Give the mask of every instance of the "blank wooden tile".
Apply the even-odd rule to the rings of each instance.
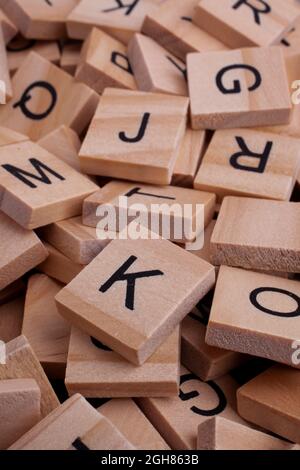
[[[82,49],[78,66],[75,75],[77,80],[86,84],[100,94],[108,87],[114,87],[135,90],[137,87],[127,55],[127,48],[124,44],[97,28],[93,28],[85,42]]]
[[[195,189],[216,193],[220,202],[226,195],[246,196],[259,198],[289,201],[294,187],[300,164],[300,153],[298,139],[247,129],[231,129],[216,131],[208,148],[203,158],[198,172],[194,182]]]
[[[206,132],[201,130],[192,130],[191,128],[187,128],[181,144],[174,168],[171,184],[176,186],[187,187],[193,187],[194,179],[200,164],[201,158],[204,152],[206,137]]]
[[[97,215],[97,208],[101,205],[110,205],[116,208],[117,213],[121,214],[125,213],[129,219],[132,212],[130,208],[137,203],[142,205],[138,210],[139,212],[149,224],[150,230],[158,232],[162,236],[178,242],[192,241],[201,230],[210,222],[214,214],[215,202],[215,194],[172,186],[159,187],[148,185],[136,185],[129,183],[118,181],[111,181],[100,190],[89,197],[84,201],[83,208],[83,223],[87,225],[97,227],[104,215]],[[157,231],[152,228],[152,218],[158,213],[157,204],[164,204],[159,217]],[[125,197],[129,208],[122,208],[123,200],[119,197]],[[184,226],[184,233],[176,233],[176,227]],[[186,204],[190,204],[191,211],[188,215],[184,210]],[[181,210],[174,213],[171,210],[177,203]],[[203,219],[198,215],[203,208]],[[164,233],[166,225],[168,228],[169,233]],[[121,231],[123,227],[118,226],[117,229]]]
[[[37,0],[26,0],[25,2],[22,0],[0,0],[0,6],[7,15],[20,30],[24,37],[38,39],[59,39],[67,36],[65,22],[68,15],[77,4],[79,0],[47,0],[43,1]]]
[[[178,391],[180,348],[180,339],[179,326],[163,343],[148,360],[141,366],[136,366],[130,363],[109,348],[73,326],[72,330],[69,348],[65,383],[69,394],[80,393],[85,397],[94,398],[152,396],[176,396]]]
[[[18,30],[12,21],[6,16],[2,10],[0,10],[0,22],[3,30],[4,38],[5,43],[8,44],[16,34],[17,34]]]
[[[42,229],[40,233],[42,239],[45,240],[74,262],[83,265],[87,265],[101,252],[110,241],[109,239],[99,239],[97,235],[96,229],[82,224],[81,217],[76,217],[64,220],[47,226]]]
[[[199,424],[214,416],[219,415],[238,422],[244,422],[236,413],[236,397],[237,383],[229,376],[225,376],[215,381],[203,382],[196,376],[188,371],[186,368],[182,367],[181,372],[181,384],[179,396],[174,398],[138,398],[137,403],[145,414],[173,450],[192,450],[196,449],[197,443],[197,428]]]
[[[98,411],[91,406],[83,397],[77,394],[67,400],[49,415],[41,421],[11,446],[9,450],[64,450],[75,449],[72,445],[80,436],[91,429],[103,419]]]
[[[249,427],[229,420],[219,416],[214,418],[210,419],[199,425],[198,430],[197,450],[248,450],[260,451],[273,450],[292,450],[293,445],[287,442]]]
[[[98,424],[97,424],[91,429],[77,439],[73,445],[73,446],[79,450],[83,447],[87,450],[134,450],[134,448],[130,442],[119,432],[117,428],[110,423],[106,418],[102,418]]]
[[[60,404],[45,373],[28,341],[25,336],[19,336],[6,344],[6,365],[0,365],[0,380],[30,378],[35,379],[41,391],[41,416],[45,417]]]
[[[0,80],[4,83],[5,87],[4,91],[1,88],[1,95],[0,97],[1,101],[1,105],[5,104],[6,100],[7,100],[11,99],[13,94],[10,76],[5,45],[3,33],[3,29],[0,25]],[[3,87],[2,82],[1,84]]]
[[[1,203],[1,209],[26,229],[36,228],[60,220],[80,214],[83,200],[99,188],[85,176],[76,171],[68,165],[36,144],[27,141],[19,144],[13,144],[9,146],[0,147],[0,190],[2,198]]]
[[[138,0],[131,0],[128,2],[121,2],[117,0],[101,0],[101,6],[98,0],[81,0],[77,7],[71,13],[67,19],[67,27],[69,37],[77,39],[85,39],[93,27],[98,27],[124,43],[127,44],[134,33],[140,31],[145,16],[155,11],[165,0],[143,0],[142,2]]]
[[[136,33],[130,41],[128,47],[128,56],[139,90],[160,93],[165,93],[183,96],[187,96],[188,92],[187,87],[187,73],[185,63],[169,52],[152,39],[141,34]]]
[[[37,423],[41,419],[40,414],[40,405],[41,393],[36,381],[32,379],[17,379],[13,380],[0,380],[0,416],[1,424],[0,449],[5,450]]]
[[[13,300],[17,298],[23,294],[25,290],[25,284],[22,279],[19,279],[8,285],[5,289],[1,289],[0,292],[0,305],[2,305]]]
[[[125,179],[153,184],[170,184],[174,167],[179,149],[185,130],[188,104],[189,100],[183,97],[115,89],[106,89],[102,97],[90,127],[79,154],[81,167],[85,173]]]
[[[8,302],[0,306],[0,340],[4,341],[5,343],[10,341],[18,336],[20,336],[22,328],[24,307],[24,297],[22,296]]]
[[[254,2],[230,0],[223,0],[221,4],[218,0],[201,0],[195,8],[193,17],[193,21],[200,27],[217,38],[224,41],[228,46],[233,48],[251,46],[267,46],[278,43],[293,26],[299,17],[299,9],[296,5],[278,0],[259,2]]]
[[[219,273],[208,325],[206,339],[207,344],[235,351],[246,353],[284,363],[299,368],[299,365],[293,364],[292,347],[293,342],[298,339],[298,318],[300,314],[300,286],[298,282],[291,280],[245,270],[222,266]]]
[[[237,397],[239,413],[249,421],[281,436],[293,442],[300,443],[300,405],[299,401],[300,371],[281,365],[275,365],[253,379],[238,390]]]
[[[127,398],[111,399],[100,407],[97,410],[112,423],[133,445],[138,450],[166,450],[170,448],[155,428],[141,411],[132,399]]]
[[[82,42],[80,41],[69,41],[64,44],[60,60],[60,68],[72,75],[74,75],[80,59],[80,54],[82,46]]]
[[[197,27],[192,21],[193,12],[195,7],[199,2],[199,0],[167,0],[162,5],[157,11],[146,16],[142,28],[142,32],[146,35],[153,38],[160,44],[172,53],[184,61],[188,52],[204,52],[212,50],[221,50],[226,49],[226,46],[212,35]]]
[[[138,365],[144,363],[174,330],[177,325],[194,306],[213,286],[215,277],[214,268],[209,264],[188,253],[166,240],[114,240],[69,284],[56,296],[59,312],[76,326],[110,347],[130,361]]]
[[[22,64],[25,59],[31,51],[34,51],[46,59],[55,64],[58,64],[60,59],[60,52],[59,47],[57,41],[40,41],[33,39],[27,39],[22,36],[18,35],[7,45],[7,57],[9,70],[13,75],[16,71]]]
[[[63,285],[43,274],[35,274],[29,278],[24,309],[24,317],[22,330],[22,334],[26,336],[41,364],[46,372],[48,377],[55,378],[64,378],[67,359],[68,348],[71,328],[67,321],[58,314],[54,298],[57,293],[62,289]]]
[[[210,346],[205,343],[206,327],[207,323],[204,316],[196,308],[182,321],[181,333],[181,340],[182,344],[181,351],[181,361],[189,370],[197,375],[201,380],[206,381],[215,379],[224,375],[233,369],[246,362],[246,356],[241,354],[223,349]]]
[[[73,278],[77,276],[84,266],[74,262],[58,250],[49,244],[45,242],[44,244],[49,254],[45,261],[37,266],[37,269],[42,272],[67,285]]]
[[[188,54],[187,61],[188,78],[191,103],[191,120],[193,129],[214,129],[285,124],[289,122],[291,115],[291,101],[282,49],[278,47],[265,48],[248,48],[238,50]]]
[[[20,226],[2,212],[1,211],[0,216],[1,246],[0,249],[0,289],[3,289],[14,281],[46,259],[47,255],[47,251],[39,239],[34,232],[26,230]]]
[[[78,153],[80,149],[81,143],[79,138],[76,132],[72,129],[64,125],[62,125],[46,135],[38,141],[38,144],[49,152],[60,158],[62,160],[76,170],[80,172],[80,166],[79,162]]]
[[[287,202],[233,197],[225,197],[219,215],[211,240],[211,261],[215,266],[224,264],[248,269],[289,272],[293,273],[300,272],[300,240],[299,236],[300,226],[300,204]]]
[[[74,78],[35,52],[30,52],[12,79],[12,84],[14,92],[14,96],[12,100],[0,109],[0,121],[1,125],[8,127],[27,135],[34,141],[39,139],[63,124],[72,128],[79,134],[85,129],[93,115],[97,106],[99,98],[97,94],[84,84],[76,82]]]

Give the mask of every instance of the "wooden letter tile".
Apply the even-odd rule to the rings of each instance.
[[[30,378],[35,379],[41,391],[41,412],[42,418],[46,416],[60,404],[51,385],[46,376],[44,371],[25,336],[19,336],[6,344],[6,365],[0,365],[0,380]]]
[[[80,214],[83,200],[99,188],[85,176],[76,171],[68,165],[36,144],[27,141],[23,143],[0,147],[0,193],[2,197],[0,206],[2,210],[22,226],[28,229],[36,228],[53,222]]]
[[[179,397],[169,398],[138,398],[137,403],[148,418],[172,449],[177,450],[194,450],[197,446],[197,426],[214,416],[220,415],[237,422],[243,422],[236,412],[236,397],[237,383],[229,376],[225,376],[215,381],[204,382],[185,368],[181,367],[180,390]]]
[[[190,254],[166,240],[128,240],[114,240],[69,284],[56,296],[59,312],[76,326],[110,347],[130,361],[139,365],[145,362],[166,339],[185,316],[213,286],[215,277],[214,268],[209,264]]]
[[[49,255],[45,261],[37,266],[37,269],[42,272],[63,283],[64,284],[68,284],[73,278],[77,276],[84,266],[74,262],[59,251],[51,245],[45,242],[45,247],[49,253]]]
[[[125,44],[127,44],[134,33],[140,31],[145,16],[155,11],[165,0],[130,0],[125,2],[117,0],[101,0],[101,4],[98,0],[81,0],[76,8],[72,11],[67,20],[67,27],[69,37],[77,39],[85,39],[93,27],[98,27]]]
[[[68,348],[70,335],[70,325],[58,314],[54,298],[57,293],[61,290],[63,286],[50,278],[43,274],[35,274],[29,278],[26,296],[23,321],[22,334],[26,336],[41,364],[46,372],[48,377],[55,378],[64,378],[67,359]]]
[[[128,398],[111,399],[97,410],[112,423],[133,445],[138,450],[167,450],[169,447],[155,428],[141,411],[134,401]]]
[[[156,12],[148,14],[145,19],[142,28],[142,32],[146,35],[153,38],[160,44],[176,56],[184,60],[188,52],[206,52],[212,50],[221,50],[226,49],[226,46],[212,35],[198,28],[192,21],[193,12],[195,7],[199,2],[199,0],[166,0]]]
[[[233,197],[226,197],[223,201],[217,222],[211,240],[211,262],[215,265],[227,265],[257,270],[276,271],[296,273],[300,271],[300,204],[296,203]]]
[[[0,449],[5,450],[30,429],[41,419],[40,414],[40,405],[41,393],[36,381],[32,379],[14,379],[10,380],[0,380],[0,418],[1,422]]]
[[[20,30],[24,37],[38,39],[59,39],[66,36],[66,28],[65,23],[67,17],[80,0],[24,0],[0,0],[0,6],[7,15]]]
[[[81,144],[80,140],[78,136],[74,130],[66,126],[62,125],[39,140],[38,144],[49,152],[53,154],[58,157],[70,166],[76,170],[80,172],[80,167],[78,155],[80,148]]]
[[[253,451],[264,450],[291,450],[294,445],[282,440],[246,426],[229,420],[220,416],[210,419],[199,425],[198,430],[198,441],[197,450],[231,450],[235,451],[242,450]]]
[[[233,48],[251,46],[267,46],[278,43],[293,26],[299,17],[299,7],[294,4],[277,0],[267,0],[256,2],[244,0],[209,0],[201,0],[195,8],[193,20],[197,25],[213,35],[217,38],[224,41],[228,46]]]
[[[47,255],[47,251],[39,239],[34,232],[26,230],[21,227],[10,218],[1,212],[0,217],[1,247],[0,245],[0,289],[3,289],[24,274],[46,259]]]
[[[106,418],[102,418],[98,424],[97,424],[83,435],[76,439],[72,446],[81,451],[84,447],[85,450],[134,450],[134,448],[130,442],[119,432],[117,428],[110,423]]]
[[[245,129],[217,130],[202,160],[201,165],[194,182],[194,187],[201,190],[210,191],[217,194],[220,202],[225,195],[247,196],[251,197],[289,201],[294,187],[300,164],[300,153],[298,140],[285,136]]]
[[[275,365],[256,377],[239,389],[237,394],[238,408],[239,413],[247,420],[289,440],[300,444],[300,403],[299,399],[300,377],[300,371],[281,365]]]
[[[154,397],[173,396],[178,394],[179,364],[180,355],[179,348],[180,333],[178,327],[142,366],[135,366],[100,342],[79,330],[73,327],[71,333],[65,382],[69,394],[79,393],[88,398],[129,397],[147,396]]]
[[[24,300],[23,296],[22,296],[3,304],[0,307],[0,341],[8,342],[20,335],[21,335],[24,307]]]
[[[241,127],[250,127],[288,123],[291,116],[291,102],[283,54],[281,48],[277,47],[269,48],[250,48],[238,50],[189,54],[187,58],[188,79],[191,102],[191,119],[193,129],[215,129]]]
[[[139,90],[161,93],[167,93],[176,95],[187,96],[187,73],[185,63],[166,50],[152,39],[141,34],[135,34],[131,40],[128,47],[128,55]]]
[[[249,354],[270,359],[300,368],[300,365],[293,364],[292,345],[299,337],[300,295],[300,284],[296,281],[240,269],[222,266],[219,273],[207,330],[206,341],[209,345]]]
[[[100,413],[89,404],[84,398],[77,394],[70,398],[58,407],[23,436],[8,449],[11,450],[67,450],[71,449],[75,450],[76,440],[91,429],[101,421],[105,419]]]
[[[79,154],[81,167],[85,173],[131,180],[155,184],[170,184],[180,144],[184,134],[189,100],[183,97],[115,89],[106,89],[102,97],[82,147]]]
[[[78,66],[75,75],[77,80],[86,84],[100,94],[108,87],[124,88],[134,90],[136,89],[136,85],[132,70],[127,55],[127,47],[119,41],[113,38],[101,30],[94,28],[86,40],[82,49]]]
[[[100,205],[107,204],[115,207],[116,211],[122,214],[124,210],[129,219],[132,212],[129,208],[134,208],[134,205],[141,205],[138,210],[140,215],[151,225],[152,218],[159,212],[159,234],[165,238],[178,242],[192,241],[203,228],[202,220],[197,220],[201,209],[203,209],[204,219],[204,227],[210,222],[214,214],[215,204],[215,194],[209,193],[171,186],[159,187],[147,185],[142,185],[136,186],[130,183],[118,181],[111,181],[100,190],[92,195],[84,201],[83,208],[83,223],[90,226],[96,227],[102,217],[97,215],[97,209]],[[184,233],[176,234],[175,226],[184,226]],[[190,203],[191,211],[188,215],[184,213],[184,206]],[[123,200],[119,197],[126,197],[128,202],[128,208],[122,208]],[[182,209],[176,212],[172,210],[177,205]],[[169,233],[163,233],[167,227]],[[159,210],[158,205],[163,205]],[[123,226],[116,229],[121,230]]]
[[[85,129],[94,113],[98,103],[99,98],[97,94],[83,83],[76,82],[74,78],[38,54],[32,51],[23,62],[21,66],[13,77],[12,82],[14,93],[13,99],[0,109],[0,124],[28,135],[34,142],[63,124],[72,128],[79,134]]]

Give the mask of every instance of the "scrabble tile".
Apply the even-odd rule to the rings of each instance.
[[[288,4],[278,0],[258,2],[250,2],[246,0],[223,0],[221,4],[218,0],[201,0],[195,8],[193,17],[193,21],[200,27],[217,38],[224,41],[228,46],[234,48],[252,46],[267,46],[278,43],[293,26],[299,17],[299,8],[291,2]]]
[[[186,316],[182,323],[181,330],[182,333],[181,338],[181,361],[189,370],[198,376],[201,380],[206,381],[215,379],[224,375],[233,369],[246,362],[246,356],[241,354],[223,349],[210,346],[205,343],[206,327],[207,321],[198,309],[194,309],[190,314]]]
[[[132,399],[126,398],[119,398],[110,400],[100,407],[97,410],[112,423],[133,445],[138,450],[168,450],[169,447],[155,428],[141,411]]]
[[[197,234],[210,222],[214,214],[215,200],[215,194],[183,188],[167,186],[163,187],[159,187],[148,185],[136,185],[129,183],[118,181],[112,181],[84,201],[83,208],[83,223],[90,226],[99,227],[106,224],[103,216],[104,208],[101,214],[96,209],[101,205],[113,206],[119,214],[125,213],[128,218],[135,213],[134,207],[138,204],[138,211],[141,219],[141,226],[146,221],[154,232],[158,232],[163,237],[179,242],[191,241],[195,239]],[[182,209],[179,211],[171,211],[175,203]],[[159,210],[157,228],[153,220]],[[185,210],[186,204],[190,204],[190,210],[188,214]],[[180,226],[185,228],[179,234],[176,228]],[[164,204],[161,208],[156,208],[157,204]],[[128,206],[124,207],[124,196]],[[121,231],[123,227],[117,226],[117,230]]]
[[[66,29],[65,22],[68,15],[77,4],[79,0],[46,0],[44,1],[36,0],[7,0],[0,0],[0,6],[7,15],[19,29],[24,37],[36,39],[59,39],[66,36]]]
[[[225,376],[215,381],[203,382],[196,376],[182,366],[181,375],[181,384],[179,396],[172,398],[138,398],[137,403],[148,418],[172,449],[177,450],[192,450],[196,449],[197,443],[197,428],[199,424],[214,416],[219,415],[238,422],[243,422],[236,413],[236,397],[237,383],[229,376]]]
[[[92,407],[84,398],[79,395],[75,395],[67,400],[41,421],[11,446],[8,450],[67,450],[71,448],[76,449],[72,445],[80,436],[91,429],[103,419],[97,410]]]
[[[67,28],[69,37],[77,39],[85,39],[93,27],[98,27],[125,44],[127,44],[134,33],[140,31],[145,16],[155,11],[165,0],[131,0],[127,2],[116,0],[101,0],[101,6],[98,0],[81,0],[77,6],[70,14],[67,19]]]
[[[55,63],[53,64],[58,64],[60,59],[60,52],[58,42],[54,41],[40,41],[33,39],[27,39],[19,35],[18,35],[6,46],[7,52],[7,57],[9,70],[13,75],[21,65],[31,51],[34,51],[49,61]]]
[[[280,44],[283,49],[284,54],[287,58],[288,57],[293,54],[298,52],[299,48],[300,40],[300,20],[298,19],[295,24],[292,28],[285,36],[281,41]],[[294,2],[296,3],[297,0]]]
[[[238,390],[237,397],[239,413],[249,421],[281,436],[293,442],[300,443],[300,412],[299,401],[300,371],[281,365],[275,365],[270,368],[247,383]]]
[[[191,253],[208,262],[211,263],[211,247],[210,243],[212,234],[216,223],[216,220],[212,220],[205,229],[204,234],[204,242],[203,247],[198,250],[191,250]]]
[[[5,289],[1,289],[0,292],[0,305],[2,305],[15,299],[21,295],[22,295],[25,290],[25,284],[22,279],[19,279],[8,285]]]
[[[41,393],[36,381],[32,379],[17,379],[13,380],[0,380],[0,414],[1,424],[0,449],[5,450],[24,434],[40,420],[40,403]]]
[[[74,78],[35,52],[30,52],[12,79],[12,84],[14,91],[14,98],[0,109],[0,124],[25,134],[35,141],[41,138],[63,124],[72,128],[79,134],[85,129],[94,113],[97,106],[99,97],[96,93],[84,84],[76,82]]]
[[[246,129],[232,129],[216,131],[208,148],[203,158],[198,172],[194,182],[195,189],[216,193],[220,202],[226,195],[244,196],[285,201],[289,201],[294,187],[300,164],[300,154],[298,140],[286,136]]]
[[[250,48],[228,51],[221,51],[189,54],[187,58],[187,64],[189,88],[191,103],[191,120],[193,129],[216,129],[240,127],[254,127],[268,125],[287,124],[291,116],[291,102],[282,50],[278,47],[268,48]]]
[[[80,41],[69,41],[64,44],[60,60],[60,68],[72,75],[74,75],[80,59],[80,54],[82,46],[82,42]]]
[[[0,340],[4,341],[5,343],[10,341],[20,335],[21,335],[24,307],[24,297],[19,297],[15,299],[1,305],[0,308]]]
[[[58,157],[70,166],[76,170],[80,172],[80,166],[78,156],[81,144],[80,140],[78,136],[74,130],[64,125],[62,125],[46,135],[38,141],[38,144],[49,152],[53,154]]]
[[[144,363],[174,330],[177,325],[202,297],[212,288],[215,278],[214,268],[207,263],[193,256],[166,240],[114,240],[69,284],[56,296],[59,312],[76,326],[105,344],[133,363],[139,365]]]
[[[139,90],[157,93],[166,93],[174,95],[187,96],[187,73],[185,63],[176,57],[149,37],[136,33],[130,41],[128,47],[128,56]]]
[[[13,144],[5,147],[0,147],[0,168],[1,208],[4,212],[25,228],[29,229],[36,228],[60,220],[80,214],[83,200],[99,188],[85,176],[76,171],[68,165],[36,144],[27,141],[19,144]]]
[[[0,10],[0,23],[2,27],[3,31],[5,44],[8,44],[16,34],[17,34],[18,30],[12,21],[6,16],[2,10]]]
[[[292,343],[298,339],[298,327],[300,311],[300,284],[296,281],[240,269],[222,266],[219,273],[206,335],[206,343],[210,345],[262,357],[297,367],[293,362],[292,351]]]
[[[74,262],[83,265],[87,265],[101,252],[110,241],[109,239],[98,239],[96,229],[82,224],[81,217],[74,217],[74,218],[63,220],[47,226],[42,229],[40,233],[42,239],[45,240]]]
[[[73,447],[78,450],[123,450],[134,450],[134,448],[130,442],[106,419],[102,418],[98,424],[81,436],[73,443]]]
[[[34,232],[25,230],[2,212],[1,211],[0,216],[1,244],[0,251],[0,289],[3,289],[24,274],[47,258],[47,251],[39,239]]]
[[[110,36],[97,28],[93,28],[85,42],[82,49],[78,66],[75,75],[77,80],[86,84],[100,94],[108,87],[114,87],[135,90],[136,85],[131,66],[128,59],[127,52],[127,47],[119,41]]]
[[[65,382],[69,394],[80,393],[85,397],[94,398],[152,396],[176,396],[178,392],[179,368],[180,351],[179,347],[180,333],[178,327],[142,366],[136,366],[130,363],[102,343],[73,327],[71,333]]]
[[[188,52],[204,52],[212,50],[221,50],[226,49],[226,46],[212,35],[198,28],[192,21],[192,17],[195,6],[199,3],[199,0],[167,0],[162,5],[156,12],[147,15],[142,26],[142,32],[147,36],[151,37],[173,54],[184,61]]]
[[[48,243],[45,242],[44,244],[49,253],[49,255],[45,261],[37,266],[38,270],[67,285],[73,278],[77,276],[84,266],[74,262]]]
[[[0,24],[0,74],[1,88],[0,103],[1,105],[5,104],[7,100],[11,99],[13,94],[10,76],[8,65],[7,56],[4,39],[3,33],[3,29]],[[4,89],[2,88],[4,83]]]
[[[24,317],[22,330],[22,334],[26,336],[41,364],[46,372],[48,377],[55,378],[64,378],[65,372],[70,334],[70,325],[58,314],[54,298],[57,293],[62,289],[63,285],[43,274],[35,274],[29,278],[24,309]]]
[[[79,154],[81,168],[85,173],[131,180],[153,184],[170,184],[181,140],[185,130],[188,104],[188,98],[182,97],[114,89],[106,89],[102,97]]]
[[[241,450],[253,451],[280,450],[292,450],[293,445],[287,442],[252,428],[229,420],[219,416],[214,418],[210,419],[199,425],[198,430],[197,450],[232,450],[236,451]]]
[[[200,164],[200,162],[204,152],[206,139],[206,132],[201,130],[192,130],[191,128],[187,128],[181,144],[174,168],[171,184],[176,186],[189,187],[193,187],[193,182]]]
[[[300,204],[287,202],[233,197],[225,197],[219,215],[211,240],[211,261],[215,266],[224,264],[249,269],[295,273],[300,272],[300,241],[299,237],[300,209]]]
[[[60,404],[45,373],[28,341],[25,336],[19,336],[6,344],[6,365],[0,365],[0,380],[32,378],[36,381],[41,391],[41,416],[45,417]]]

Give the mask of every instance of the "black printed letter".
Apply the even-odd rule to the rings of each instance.
[[[111,62],[123,70],[133,75],[133,72],[127,56],[126,55],[119,52],[113,51],[111,57]],[[126,63],[122,64],[124,63],[118,63],[118,58],[120,57]]]
[[[233,80],[233,88],[225,88],[223,81],[223,76],[228,72],[232,70],[239,69],[245,69],[250,71],[255,76],[255,81],[253,85],[248,88],[249,91],[253,91],[257,89],[261,85],[262,79],[260,74],[258,70],[250,65],[240,64],[234,64],[236,65],[227,66],[221,69],[218,73],[216,77],[216,83],[219,90],[224,94],[234,94],[241,93],[241,86],[239,80]]]
[[[49,83],[44,81],[37,81],[28,86],[24,92],[20,100],[13,105],[13,109],[14,108],[20,107],[24,115],[28,118],[34,120],[41,120],[47,117],[51,113],[55,106],[57,101],[57,95],[56,91],[53,86]],[[32,97],[30,93],[34,88],[42,88],[48,91],[51,97],[51,102],[47,109],[42,113],[34,113],[30,111],[27,107],[27,102],[31,100]]]
[[[275,316],[290,318],[294,318],[295,317],[300,316],[300,299],[297,295],[286,290],[270,287],[261,287],[263,288],[258,288],[252,291],[250,295],[250,300],[253,306],[265,313]],[[282,294],[287,296],[291,298],[297,303],[297,307],[294,311],[286,313],[278,312],[268,309],[264,307],[258,302],[257,298],[259,294],[264,292],[273,292]]]
[[[51,180],[48,177],[43,170],[48,172],[60,180],[64,182],[65,178],[35,158],[31,158],[29,161],[38,173],[40,175],[33,174],[25,170],[19,168],[10,164],[3,164],[2,167],[7,171],[17,178],[22,182],[31,188],[36,188],[38,187],[27,178],[31,178],[39,181],[43,183],[48,185],[52,184]]]
[[[260,155],[260,153],[252,152],[247,146],[243,138],[241,137],[235,137],[236,140],[241,150],[242,151],[238,152],[231,156],[230,163],[235,169],[248,171],[260,173],[264,173],[273,144],[271,141],[267,141],[267,142],[263,151]],[[250,166],[239,163],[239,158],[244,156],[259,159],[259,164],[255,167]]]
[[[132,3],[126,4],[124,4],[122,0],[115,0],[117,4],[117,6],[104,10],[102,10],[102,12],[107,13],[118,10],[123,8],[127,9],[125,13],[126,16],[131,14],[131,13],[139,2],[139,0],[133,0]]]
[[[255,22],[259,25],[261,24],[260,19],[260,14],[267,14],[271,12],[271,7],[267,4],[265,0],[256,0],[256,2],[259,2],[261,6],[261,9],[257,7],[252,5],[249,0],[238,0],[237,3],[232,6],[233,9],[237,10],[240,6],[245,5],[252,9],[254,16]]]
[[[143,139],[150,117],[150,113],[144,113],[140,127],[137,135],[136,136],[131,138],[126,136],[125,132],[123,131],[119,133],[119,137],[123,142],[130,143],[136,143]]]

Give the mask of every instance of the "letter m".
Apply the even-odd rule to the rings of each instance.
[[[37,185],[30,179],[36,180],[43,183],[48,185],[52,184],[52,182],[46,173],[47,172],[55,177],[60,180],[64,182],[65,178],[53,170],[45,164],[34,158],[30,158],[29,161],[33,167],[36,171],[36,174],[27,171],[10,164],[5,164],[1,166],[15,177],[25,184],[31,188],[37,188]]]

